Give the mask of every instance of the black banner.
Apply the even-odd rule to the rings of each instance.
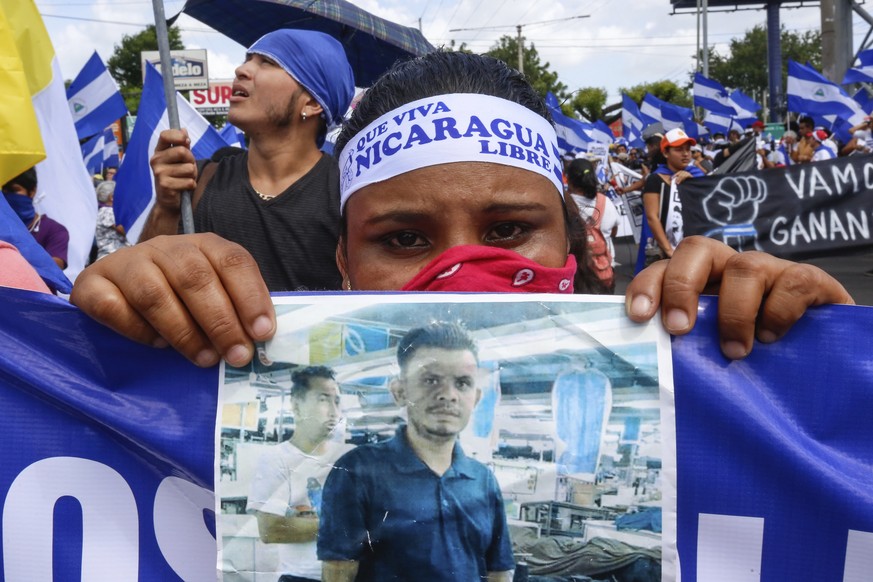
[[[679,185],[684,236],[703,235],[720,240],[738,250],[762,250],[777,256],[788,257],[873,245],[873,155],[862,155],[783,168],[690,179]]]

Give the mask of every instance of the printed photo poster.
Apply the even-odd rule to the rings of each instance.
[[[676,580],[676,462],[670,339],[659,323],[635,324],[626,317],[621,297],[522,295],[344,293],[340,295],[299,295],[274,298],[279,331],[249,366],[237,369],[222,364],[215,475],[220,576],[224,581],[275,582],[284,574],[320,580],[321,566],[316,554],[357,542],[338,539],[362,525],[368,538],[361,568],[379,568],[378,561],[395,553],[397,540],[446,539],[456,549],[446,560],[482,560],[501,572],[507,565],[494,555],[510,555],[516,572],[541,582],[587,577],[599,580],[634,573],[641,580]],[[405,435],[413,429],[418,434],[457,436],[451,466],[440,477],[410,447]],[[431,558],[423,549],[413,559],[423,579],[441,579],[465,566]],[[483,482],[460,494],[451,488],[464,479]],[[348,520],[378,513],[378,523],[346,524]],[[436,489],[411,484],[422,478],[441,483]],[[384,467],[373,468],[359,459],[384,459]],[[486,556],[464,556],[487,546]],[[406,358],[398,363],[398,345]],[[428,568],[442,575],[425,576]],[[464,540],[450,539],[464,531]]]

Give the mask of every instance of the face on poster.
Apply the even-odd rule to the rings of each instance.
[[[434,422],[454,434],[465,455],[488,468],[499,486],[516,564],[535,574],[553,569],[556,560],[548,551],[557,542],[569,552],[562,559],[579,565],[619,552],[625,565],[629,556],[661,571],[663,581],[676,579],[675,536],[675,440],[670,339],[658,323],[636,324],[626,318],[621,297],[531,295],[349,294],[275,297],[278,333],[246,368],[224,367],[220,389],[216,476],[219,564],[223,580],[272,581],[287,573],[319,579],[315,535],[320,520],[322,487],[335,461],[358,446],[386,446],[402,425]],[[457,387],[473,390],[471,399],[460,396],[449,420],[410,412],[410,399],[398,398],[397,382],[403,376],[396,349],[408,332],[435,322],[460,325],[474,342],[476,355],[439,363],[435,376],[456,378]],[[275,533],[284,525],[312,534],[287,537]],[[573,566],[559,576],[590,575],[584,566]],[[422,376],[421,384],[437,382]]]

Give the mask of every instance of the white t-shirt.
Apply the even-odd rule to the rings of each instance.
[[[319,487],[323,487],[326,478],[336,460],[351,449],[352,445],[327,441],[323,454],[317,456],[304,453],[288,441],[272,447],[259,458],[256,474],[252,480],[246,508],[247,512],[259,511],[284,517],[312,511],[307,486],[310,478],[316,479]],[[321,565],[316,556],[316,540],[310,542],[277,544],[280,571],[285,574],[321,580]]]
[[[620,216],[613,202],[607,196],[600,224],[600,229],[608,245],[609,251],[614,263],[615,257],[614,244],[611,235],[613,229],[619,225]],[[596,199],[590,199],[582,195],[572,194],[574,200],[579,208],[581,217],[587,222],[594,222],[594,216]]]

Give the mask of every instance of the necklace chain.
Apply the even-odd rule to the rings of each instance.
[[[252,186],[252,187],[254,191],[261,200],[267,201],[271,200],[276,196],[267,195],[262,193]]]

